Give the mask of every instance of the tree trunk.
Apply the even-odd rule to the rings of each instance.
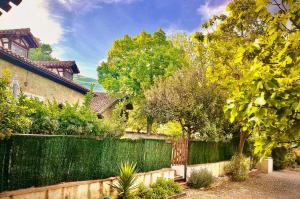
[[[187,171],[189,156],[189,145],[191,133],[190,129],[188,128],[187,136],[186,140],[187,138],[186,155],[186,160],[184,166],[184,180],[187,181]]]
[[[147,134],[151,134],[152,132],[153,117],[149,116],[147,116]]]
[[[242,131],[241,129],[240,134],[240,138],[238,150],[238,154],[240,157],[243,153],[243,151],[245,143],[247,137],[247,133]]]

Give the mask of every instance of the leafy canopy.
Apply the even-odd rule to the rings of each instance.
[[[190,67],[179,70],[172,76],[165,79],[159,79],[150,90],[146,92],[146,95],[148,104],[147,109],[149,113],[160,122],[178,121],[181,125],[186,135],[203,140],[223,140],[230,137],[230,126],[224,116],[223,107],[225,103],[225,99],[221,92],[216,92],[214,85],[207,83],[203,76],[201,69]]]
[[[227,8],[231,14],[208,22],[210,23],[219,21],[220,23],[214,32],[207,35],[206,40],[209,47],[211,59],[211,64],[207,73],[211,80],[219,83],[220,88],[228,90],[228,105],[224,108],[231,121],[238,121],[242,127],[242,132],[248,136],[252,135],[255,142],[255,153],[268,153],[273,146],[280,143],[300,141],[300,117],[299,113],[300,109],[300,53],[299,49],[300,43],[300,5],[298,0],[247,0],[245,1],[237,0],[230,2]]]
[[[47,61],[58,60],[52,56],[53,49],[52,49],[51,45],[47,44],[45,44],[41,43],[39,39],[35,39],[38,41],[39,45],[39,47],[37,48],[33,48],[29,50],[29,59],[35,61]]]
[[[184,61],[182,58],[182,51],[179,49],[174,47],[171,41],[167,40],[165,33],[160,29],[152,34],[145,32],[141,32],[140,34],[133,37],[126,35],[121,39],[115,41],[108,53],[108,58],[106,62],[102,62],[98,69],[99,82],[103,85],[107,92],[114,96],[121,98],[127,96],[129,101],[136,107],[134,110],[137,115],[142,115],[146,117],[144,110],[145,99],[144,92],[152,86],[156,77],[166,77],[173,73],[176,70],[184,65]]]

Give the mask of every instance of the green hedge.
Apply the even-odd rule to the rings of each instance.
[[[227,143],[219,142],[213,142],[195,141],[191,141],[189,144],[189,155],[188,164],[190,165],[194,164],[209,163],[217,162],[226,160],[230,160],[232,156],[235,152],[237,148],[237,144],[236,141],[232,141]]]
[[[141,140],[113,139],[98,140],[87,138],[81,138],[66,136],[25,136],[19,135],[0,141],[0,181],[0,192],[7,190],[12,190],[34,186],[43,186],[63,182],[105,178],[118,175],[118,165],[122,162],[127,161],[136,162],[139,172],[144,172],[163,168],[171,166],[171,145],[163,141],[159,140],[139,139]]]

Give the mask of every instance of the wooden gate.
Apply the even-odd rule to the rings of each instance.
[[[172,141],[172,162],[171,160],[172,165],[185,165],[187,161],[188,153],[188,143],[187,139],[178,139],[180,140]]]

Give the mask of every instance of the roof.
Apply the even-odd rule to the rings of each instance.
[[[109,97],[109,95],[107,93],[103,92],[95,92],[91,103],[92,109],[95,112],[99,114],[100,114],[104,113],[107,109],[114,105],[118,100],[119,99]]]
[[[23,28],[21,29],[12,29],[0,30],[0,35],[5,35],[9,36],[14,35],[18,36],[26,40],[26,41],[29,45],[29,48],[37,48],[38,46],[38,44],[31,32],[29,28]]]
[[[72,81],[62,77],[50,71],[49,70],[39,66],[33,62],[28,59],[18,55],[14,53],[9,50],[2,47],[0,47],[0,59],[6,60],[7,61],[15,65],[23,68],[29,71],[49,79],[57,83],[65,86],[73,90],[75,90],[83,94],[85,94],[90,90]]]
[[[23,1],[21,0],[1,0],[0,3],[0,8],[7,12],[12,8],[9,4],[11,2],[16,5],[18,5]],[[1,17],[2,13],[0,10],[0,15]]]
[[[73,72],[74,73],[76,74],[80,73],[78,66],[77,66],[75,61],[32,61],[36,64],[41,67],[50,68],[71,68]]]

